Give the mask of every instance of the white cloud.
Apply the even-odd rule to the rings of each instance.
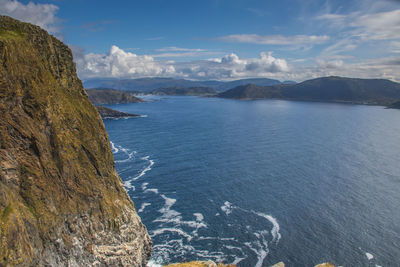
[[[30,2],[26,5],[16,0],[0,0],[0,14],[7,15],[19,20],[37,25],[43,28],[52,33],[59,33],[59,28],[57,27],[57,23],[59,20],[56,16],[58,9],[57,5],[49,4],[37,4]]]
[[[273,57],[271,53],[261,53],[259,58],[240,58],[235,54],[227,55],[223,57],[206,60],[202,60],[181,62],[156,60],[154,56],[146,55],[137,55],[123,50],[116,46],[112,46],[108,54],[97,54],[91,53],[84,55],[81,50],[72,47],[79,74],[82,78],[103,77],[128,78],[147,77],[177,77],[195,79],[230,79],[246,77],[262,77],[271,76],[277,73],[286,72],[290,70],[286,60]]]
[[[325,42],[329,40],[329,36],[325,35],[296,35],[292,36],[274,35],[268,35],[246,34],[236,34],[232,35],[223,36],[216,39],[218,40],[227,42],[248,43],[258,44],[273,45],[290,45],[311,44],[320,44]]]
[[[329,27],[346,31],[341,33],[364,40],[379,40],[400,39],[400,8],[396,9],[369,13],[369,10],[352,12],[347,14],[341,14],[329,13],[317,16],[316,19],[323,22],[325,21]]]
[[[328,61],[321,59],[317,59],[317,63],[320,68],[332,69],[336,69],[341,68],[344,64],[343,60],[338,59],[334,60]]]
[[[359,17],[351,24],[351,26],[360,28],[361,37],[365,39],[374,39],[378,40],[389,39],[396,39],[400,38],[400,9],[392,10],[393,11],[374,13],[376,14],[366,14]]]
[[[202,49],[198,49],[184,48],[172,46],[170,47],[166,47],[158,49],[156,49],[156,51],[161,52],[203,52],[207,50]]]
[[[100,54],[90,53],[81,57],[77,56],[76,61],[78,70],[83,77],[128,77],[151,76],[165,76],[172,75],[176,72],[174,66],[168,62],[161,63],[157,61],[155,61],[153,57],[145,55],[141,56],[123,50],[116,46],[112,46],[108,54]]]
[[[154,50],[157,52],[163,52],[165,53],[153,54],[151,55],[152,57],[157,58],[180,58],[184,57],[188,58],[192,58],[204,56],[218,55],[222,53],[214,51],[209,51],[204,49],[194,48],[196,49],[189,48],[185,48],[172,46],[170,47],[166,47]]]
[[[289,64],[287,60],[274,57],[271,52],[262,52],[258,58],[242,58],[233,53],[222,57],[205,60],[183,61],[179,62],[167,60],[157,60],[151,55],[139,55],[125,51],[113,45],[107,54],[83,54],[82,50],[75,47],[70,47],[73,51],[78,70],[79,76],[84,79],[97,77],[106,78],[170,77],[200,80],[228,80],[257,77],[275,78],[281,80],[290,80],[301,81],[312,78],[334,75],[338,76],[368,78],[384,78],[400,81],[400,57],[388,57],[379,59],[363,60],[352,63],[346,63],[347,56],[340,56],[322,57],[315,59],[314,63],[308,64],[294,60]],[[354,61],[354,58],[349,58]]]

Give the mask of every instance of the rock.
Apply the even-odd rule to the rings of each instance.
[[[117,90],[113,89],[101,88],[98,88],[94,89],[87,89],[86,91],[88,95],[89,99],[92,103],[93,104],[117,104],[130,103],[143,102],[143,100],[132,95],[131,93]]]
[[[285,264],[282,262],[280,262],[276,264],[270,267],[285,267]]]
[[[145,266],[151,254],[151,240],[135,209],[134,205],[129,198],[115,169],[108,136],[99,114],[89,100],[81,82],[77,77],[71,51],[68,47],[39,27],[4,16],[0,16],[0,216],[0,266]]]
[[[98,106],[96,107],[100,115],[103,119],[113,119],[122,118],[135,117],[139,117],[139,115],[122,112],[118,111],[108,108],[102,106]]]

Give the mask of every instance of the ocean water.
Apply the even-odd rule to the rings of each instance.
[[[195,260],[211,260],[243,266],[269,266],[283,260],[287,266],[311,266],[328,261],[341,266],[400,266],[400,110],[385,109],[381,107],[325,103],[296,102],[275,100],[242,101],[210,98],[188,97],[146,97],[149,102],[108,106],[117,110],[145,115],[140,118],[106,120],[105,124],[110,137],[117,170],[154,242],[153,263],[165,263]]]

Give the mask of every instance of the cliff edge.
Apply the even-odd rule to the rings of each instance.
[[[99,114],[89,101],[81,82],[77,76],[70,49],[57,39],[38,27],[27,23],[22,23],[8,17],[0,16],[0,232],[0,265],[39,266],[103,266],[107,265],[144,266],[151,254],[151,240],[123,186],[115,168],[108,137]]]

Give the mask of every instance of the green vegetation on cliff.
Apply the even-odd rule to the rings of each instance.
[[[38,27],[27,23],[22,23],[8,17],[0,16],[0,218],[0,265],[38,266],[83,265],[91,265],[95,263],[114,265],[141,265],[146,263],[151,253],[151,241],[144,226],[137,215],[133,204],[127,195],[115,170],[107,133],[99,115],[95,108],[89,101],[81,82],[77,76],[70,49],[61,42]]]

